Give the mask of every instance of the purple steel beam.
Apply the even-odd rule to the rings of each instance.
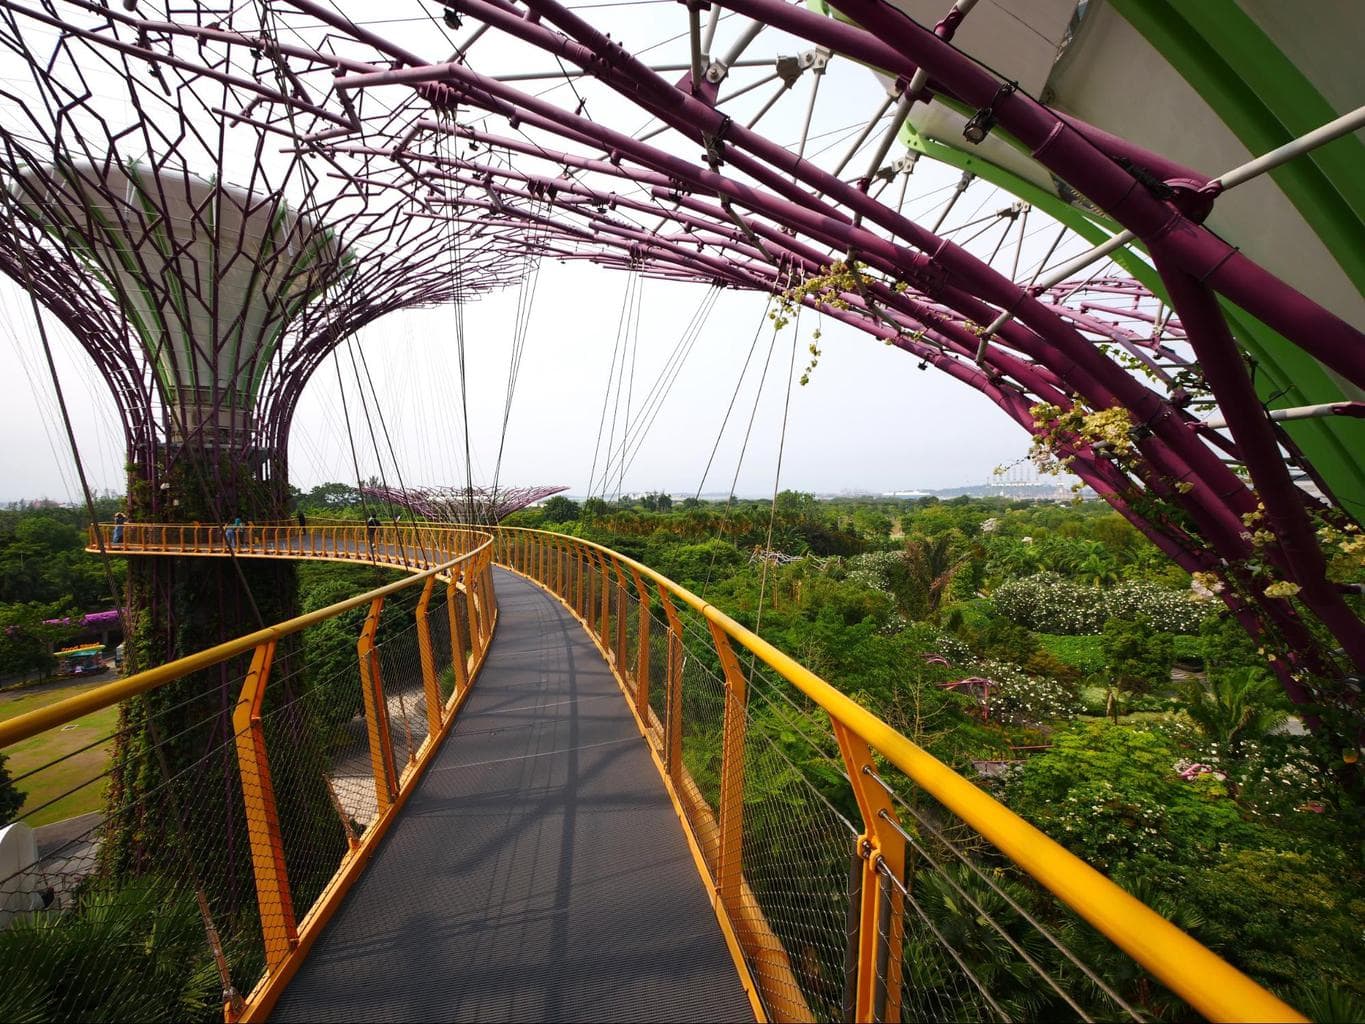
[[[864,27],[859,29],[776,0],[716,0],[723,7],[776,23],[808,38],[814,22],[825,23],[816,33],[840,50],[853,38],[889,41],[875,47],[884,57],[887,49],[900,56],[890,65],[874,59],[874,65],[894,71],[921,66],[956,98],[974,108],[991,106],[1001,124],[1039,161],[1145,242],[1154,258],[1168,258],[1173,265],[1234,302],[1359,387],[1365,387],[1365,335],[1264,270],[1225,241],[1190,219],[1175,205],[1156,198],[1098,148],[1096,143],[1043,105],[1017,90],[996,100],[1001,81],[892,6],[873,0],[834,0],[834,6]],[[1188,190],[1189,177],[1170,183]]]

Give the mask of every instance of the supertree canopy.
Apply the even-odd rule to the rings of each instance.
[[[9,67],[22,70],[2,88],[0,267],[63,321],[100,367],[114,393],[127,433],[128,459],[156,502],[159,481],[188,450],[214,453],[198,471],[221,485],[229,464],[243,463],[255,477],[283,481],[289,422],[301,389],[329,350],[362,326],[395,309],[466,297],[518,280],[529,254],[511,238],[489,228],[465,233],[456,247],[441,216],[414,216],[401,192],[375,187],[304,150],[282,144],[298,121],[295,110],[270,98],[298,92],[291,70],[257,38],[246,68],[233,48],[200,39],[191,62],[144,63],[136,58],[153,40],[151,29],[110,18],[93,5],[48,4],[35,10],[13,4],[0,14],[0,51]],[[201,28],[219,20],[206,8],[195,13]],[[345,120],[318,109],[323,124]]]
[[[341,286],[349,257],[337,249],[332,234],[291,213],[278,192],[258,195],[183,173],[142,174],[137,164],[68,165],[24,172],[15,180],[27,213],[81,259],[75,271],[94,275],[116,300],[152,376],[166,415],[161,428],[168,443],[245,450],[261,441],[256,428],[267,373],[278,368],[285,333],[333,286]],[[138,424],[146,432],[155,424]]]
[[[187,183],[189,172],[235,183],[237,196],[280,196],[281,231],[326,240],[289,294],[310,294],[275,343],[267,326],[259,351],[266,368],[254,400],[268,437],[280,437],[297,389],[330,343],[387,309],[465,295],[519,274],[527,258],[582,259],[630,273],[766,293],[779,326],[799,314],[846,323],[981,392],[1034,437],[1038,461],[1073,471],[1221,598],[1280,657],[1273,666],[1295,700],[1352,714],[1365,654],[1359,599],[1365,337],[1361,335],[1365,201],[1359,181],[1362,115],[1350,41],[1360,37],[1358,4],[1321,9],[1311,25],[1248,0],[1218,8],[1134,0],[1013,4],[752,0],[576,8],[559,0],[404,0],[383,6],[274,0],[235,6],[66,3],[4,3],[4,45],[30,69],[32,85],[6,95],[4,267],[69,324],[134,406],[152,395],[150,361],[126,358],[137,303],[113,301],[88,226],[73,249],[70,211],[38,213],[45,195],[83,196],[57,168],[119,165],[81,181]],[[197,405],[180,418],[204,433],[202,385],[175,376],[161,391]],[[240,373],[215,374],[215,409],[253,401]],[[96,97],[118,95],[112,114]]]
[[[518,486],[484,487],[471,486],[407,487],[361,486],[361,493],[392,508],[408,510],[431,521],[454,524],[491,525],[499,523],[510,514],[551,496],[567,490],[566,485]]]

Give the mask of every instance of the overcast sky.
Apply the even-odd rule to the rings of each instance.
[[[820,343],[823,354],[806,387],[793,382],[781,477],[782,487],[823,492],[947,487],[985,482],[996,465],[1022,456],[1028,437],[985,398],[933,370],[918,371],[913,357],[826,319]],[[697,491],[751,345],[755,351],[704,489],[723,493],[734,476],[770,344],[773,349],[737,486],[739,494],[767,494],[774,482],[794,330],[788,326],[773,343],[763,295],[722,293],[648,433],[641,435],[639,410],[706,290],[702,287],[644,280],[633,391],[630,427],[642,440],[625,474],[623,490]],[[540,276],[507,433],[500,476],[504,484],[564,484],[577,494],[588,491],[627,276],[586,265],[548,262]],[[359,336],[405,483],[463,483],[464,449],[454,310],[448,307],[390,315]],[[79,489],[28,300],[7,280],[0,287],[0,315],[5,325],[0,366],[9,399],[0,405],[0,428],[5,439],[0,466],[0,501],[42,497],[78,501]],[[363,477],[380,474],[349,354],[340,352],[344,402],[333,361],[325,362],[308,386],[296,417],[290,452],[292,482],[305,489],[321,481],[356,479],[344,419],[349,411]],[[474,482],[492,482],[502,427],[516,290],[510,290],[465,307],[466,367]],[[61,383],[75,423],[81,456],[93,488],[121,490],[122,442],[114,406],[87,357],[58,325],[50,325]],[[613,396],[605,416],[594,491],[600,492],[605,448],[614,410],[618,445],[626,419],[626,399]],[[794,375],[800,378],[816,317],[807,310],[799,325]],[[374,422],[385,477],[396,482],[380,423]],[[615,493],[622,480],[613,468],[608,493]]]
[[[627,362],[626,392],[603,410],[628,276],[581,263],[542,265],[498,477],[503,484],[563,484],[575,493],[601,492],[605,442],[615,414],[617,442],[629,424],[632,456],[623,477],[616,458],[606,491],[726,492],[738,469],[737,492],[769,494],[774,483],[794,333],[790,326],[776,339],[765,378],[761,374],[772,341],[761,294],[722,293],[649,432],[641,434],[640,408],[705,293],[705,287],[644,280],[633,379]],[[994,467],[1023,457],[1029,438],[985,398],[932,369],[920,372],[913,357],[827,319],[820,344],[824,354],[807,387],[793,386],[780,486],[820,492],[905,490],[986,483]],[[392,483],[455,484],[466,479],[454,309],[448,307],[392,314],[359,335],[399,462],[395,470],[377,422],[384,476]],[[80,492],[28,299],[13,283],[0,278],[0,370],[8,400],[0,404],[0,501],[42,497],[78,501]],[[322,481],[356,479],[344,419],[349,410],[362,478],[381,474],[348,351],[341,349],[342,390],[333,361],[325,362],[308,385],[295,419],[290,454],[292,483],[306,489]],[[498,457],[517,294],[514,288],[465,307],[468,412],[473,480],[491,484]],[[114,406],[88,359],[55,321],[51,326],[60,380],[74,420],[82,460],[95,489],[122,491],[124,452]],[[884,97],[865,67],[836,59],[825,76],[806,154],[823,162],[836,159]],[[599,15],[654,60],[686,59],[685,18],[675,4]],[[908,183],[904,213],[933,224],[960,174],[953,169],[922,159]],[[768,135],[795,148],[810,82],[804,81],[762,122]],[[971,187],[944,226],[971,225],[1014,199],[983,182]],[[623,100],[580,79],[575,89],[592,96],[592,115],[630,131],[647,121]],[[481,70],[547,66],[545,55],[529,55],[490,35],[475,54]],[[1046,250],[1056,228],[1038,214],[1030,224],[1020,274]],[[385,32],[408,30],[421,53],[449,45],[425,23],[386,23]],[[745,57],[799,52],[805,45],[767,31]],[[816,315],[807,309],[801,319],[793,375],[805,369]],[[104,102],[123,108],[121,78],[92,78]],[[740,118],[767,101],[755,90],[731,111]],[[762,376],[762,391],[742,467],[738,461]],[[976,247],[997,248],[998,229],[988,226]],[[736,70],[734,80],[770,72],[770,66]],[[732,28],[722,24],[716,48],[727,47]],[[695,143],[676,140],[680,152],[695,158]],[[718,451],[703,487],[703,472],[720,435]],[[742,384],[739,373],[752,346],[755,354]],[[645,46],[643,41],[665,37],[668,45]]]

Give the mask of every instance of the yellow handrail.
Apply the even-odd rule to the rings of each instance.
[[[711,626],[738,643],[827,712],[832,720],[868,744],[940,803],[983,836],[1036,881],[1059,898],[1199,1012],[1211,1020],[1248,1021],[1301,1021],[1307,1019],[1032,825],[802,665],[695,594],[647,566],[592,541],[556,534],[556,538],[592,551],[647,578],[703,616]],[[544,533],[515,527],[499,527],[499,532]]]
[[[729,637],[827,712],[836,727],[860,739],[992,844],[1043,887],[1051,892],[1204,1016],[1212,1020],[1297,1021],[1305,1018],[1069,851],[808,669],[686,588],[641,563],[597,543],[572,536],[513,527],[497,527],[497,533],[512,538],[523,535],[551,543],[602,574],[601,609],[588,604],[597,594],[583,588],[586,575],[580,561],[576,591],[568,599],[607,651],[607,566],[648,580],[704,618],[716,637]],[[238,654],[414,583],[407,579],[323,609],[0,724],[0,748]],[[351,527],[253,527],[283,557],[338,557],[339,543],[363,536],[364,523]],[[384,528],[383,537],[430,543],[451,532],[474,533],[466,528],[437,526]],[[213,538],[219,527],[184,528],[177,534],[184,544],[184,529],[193,529],[194,550],[201,554],[229,554],[226,544]],[[293,550],[294,535],[324,532],[332,541],[333,552]],[[415,572],[418,579],[445,571],[474,551],[436,567]],[[122,549],[141,554],[129,524]],[[179,550],[165,543],[164,533],[154,551],[169,554]],[[238,557],[265,557],[268,553],[236,548]],[[483,533],[477,552],[496,540]],[[481,623],[472,623],[471,635],[486,633]],[[481,600],[476,582],[473,602]]]
[[[265,643],[302,631],[310,626],[414,585],[427,577],[447,575],[455,567],[473,558],[494,542],[491,534],[477,531],[459,530],[471,539],[481,538],[471,549],[430,568],[411,567],[412,578],[398,581],[192,654],[1,722],[0,727],[0,749],[29,738],[46,730],[56,728],[185,676],[246,653]],[[113,529],[112,524],[101,524],[101,528]],[[245,557],[249,552],[238,552]]]

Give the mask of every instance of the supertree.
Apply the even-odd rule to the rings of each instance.
[[[467,487],[450,486],[428,487],[419,486],[407,487],[362,486],[360,492],[394,509],[410,509],[418,515],[435,522],[474,525],[484,524],[495,525],[512,513],[568,489],[563,485],[535,486]]]
[[[1222,600],[1281,657],[1272,665],[1295,701],[1352,706],[1365,656],[1358,597],[1335,563],[1358,556],[1360,465],[1349,444],[1365,381],[1357,288],[1360,222],[1345,149],[1361,118],[1325,101],[1295,113],[1292,98],[1263,92],[1293,130],[1242,131],[1243,148],[1214,150],[1224,164],[1199,168],[1177,125],[1141,120],[1142,99],[1113,89],[1115,68],[1141,58],[1153,92],[1199,69],[1174,42],[1156,55],[1119,31],[1106,4],[1033,13],[1029,46],[964,0],[927,23],[877,0],[849,0],[818,8],[775,0],[690,4],[665,55],[650,18],[614,32],[556,0],[454,0],[405,7],[414,17],[377,19],[310,0],[273,0],[226,18],[196,10],[159,19],[78,2],[46,15],[122,71],[195,81],[198,96],[239,88],[231,101],[205,104],[222,118],[281,138],[270,159],[318,161],[349,186],[352,202],[392,202],[412,219],[437,221],[454,239],[495,236],[518,249],[666,278],[761,291],[777,298],[779,321],[800,306],[849,324],[980,391],[1189,571],[1221,577]],[[812,147],[821,83],[846,63],[877,77],[841,147]],[[963,167],[963,180],[938,211],[907,205],[906,187],[921,155]],[[1020,198],[971,236],[948,218],[959,198],[983,178]],[[1024,260],[1028,205],[1060,221],[1064,233],[1030,273]],[[1262,222],[1272,206],[1305,255],[1316,245],[1312,275],[1285,261]],[[1284,199],[1258,192],[1271,168],[1305,179]],[[1182,110],[1226,133],[1230,116],[1184,98]],[[1132,279],[1097,298],[1111,259]],[[1018,73],[1010,78],[953,44],[959,34],[972,49]],[[1254,77],[1252,52],[1217,57]],[[1133,140],[1142,133],[1187,155],[1175,158]],[[1186,35],[1209,42],[1219,29],[1207,22]],[[1286,394],[1305,404],[1266,414]],[[99,31],[69,27],[87,16]],[[651,119],[631,132],[625,118]]]
[[[269,15],[236,32],[231,16],[201,8],[192,13],[195,40],[90,5],[49,3],[0,7],[0,57],[8,70],[0,97],[0,268],[73,335],[106,378],[122,421],[127,461],[128,511],[132,523],[268,521],[287,515],[289,426],[302,389],[330,352],[364,325],[396,309],[463,299],[518,279],[532,254],[523,241],[491,228],[462,231],[456,240],[441,217],[414,208],[400,187],[372,188],[361,174],[295,144],[313,128],[335,130],[369,117],[388,124],[389,110],[362,102],[340,115],[315,107],[306,129],[299,118],[304,88],[283,54],[270,42]],[[222,851],[205,886],[227,913],[249,902],[248,862],[232,835],[241,812],[229,759],[203,755],[231,749],[231,713],[245,665],[227,665],[122,705],[104,856],[108,871],[155,871],[173,847]],[[130,557],[126,597],[129,667],[151,667],[297,613],[296,578],[290,563]],[[301,754],[282,783],[326,817],[332,814],[315,764]],[[283,701],[299,677],[296,650],[280,650]],[[153,806],[172,777],[183,792],[176,807]]]

